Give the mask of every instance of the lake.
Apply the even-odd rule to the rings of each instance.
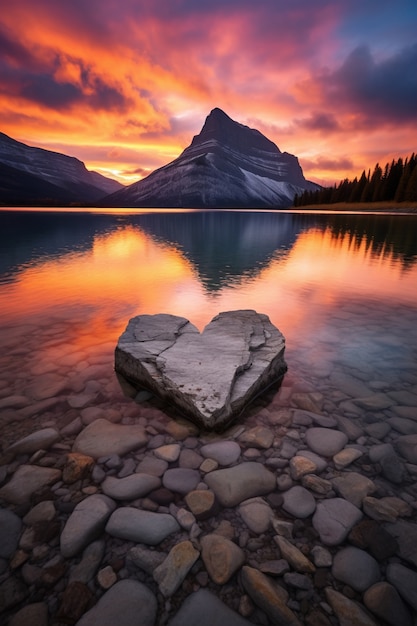
[[[406,390],[417,395],[417,215],[316,213],[243,211],[194,211],[116,210],[105,211],[0,210],[0,369],[0,398],[20,396],[24,414],[41,425],[52,420],[66,423],[73,412],[58,401],[84,393],[94,405],[121,406],[120,388],[113,372],[113,350],[130,317],[162,312],[185,316],[201,330],[218,312],[244,308],[266,313],[286,337],[288,370],[284,384],[322,393],[329,407],[337,403],[346,415],[366,420],[366,411],[344,403],[351,379],[367,383],[368,390],[385,393]],[[12,411],[3,413],[3,441],[10,440],[24,428],[25,419],[16,420]],[[380,419],[397,415],[394,405],[383,409]],[[38,413],[25,406],[24,398],[39,404]]]

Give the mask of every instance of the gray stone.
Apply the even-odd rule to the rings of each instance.
[[[355,441],[359,438],[364,435],[364,431],[361,426],[351,419],[341,416],[336,416],[337,424],[340,431],[344,432],[350,441]]]
[[[306,575],[295,572],[289,572],[284,574],[283,578],[286,585],[293,587],[297,589],[300,589],[305,591],[313,589],[313,584],[310,578]]]
[[[167,626],[221,626],[250,626],[251,623],[232,610],[211,592],[205,589],[200,589],[187,597],[174,617],[169,621]]]
[[[358,398],[354,401],[357,405],[365,409],[371,410],[382,410],[388,408],[394,404],[394,402],[387,394],[383,393],[375,393],[366,397]]]
[[[46,486],[58,481],[61,477],[61,471],[56,469],[31,465],[20,465],[9,482],[0,489],[0,498],[14,504],[23,504],[29,502],[31,495],[36,491]]]
[[[245,500],[254,497],[268,494],[275,489],[276,481],[275,476],[259,463],[255,462],[246,462],[230,468],[222,469],[211,472],[204,477],[204,480],[214,493],[221,504],[226,507],[233,507]]]
[[[410,463],[417,464],[417,434],[407,435],[401,436],[397,438],[395,444],[401,456],[406,459]]]
[[[317,472],[320,473],[324,471],[328,467],[328,462],[322,457],[309,450],[298,450],[297,455],[308,459],[315,463],[317,467]]]
[[[74,509],[67,521],[60,538],[61,553],[66,559],[75,556],[102,533],[109,517],[117,505],[111,499],[104,495],[98,494],[94,494],[81,501]]]
[[[233,441],[219,441],[202,446],[200,453],[206,458],[210,458],[216,461],[220,466],[228,466],[236,462],[240,458],[241,450],[239,444]]]
[[[349,472],[335,478],[331,481],[335,490],[347,500],[360,509],[364,498],[376,490],[375,484],[368,478],[356,472]]]
[[[313,514],[316,508],[316,500],[308,490],[301,486],[294,486],[283,494],[283,504],[282,506],[285,511],[297,518],[305,518]]]
[[[392,524],[388,523],[383,526],[389,533],[392,536],[397,540],[399,548],[398,553],[403,559],[411,563],[417,568],[417,525],[413,523],[402,520],[398,520]]]
[[[241,548],[232,541],[218,534],[211,534],[203,536],[200,541],[202,550],[201,557],[208,572],[211,579],[217,584],[221,585],[226,584],[237,570],[242,566],[245,561],[245,554]]]
[[[403,435],[417,434],[417,421],[406,419],[399,417],[394,417],[387,420],[388,424],[395,430]]]
[[[317,427],[315,428],[311,428],[306,431],[306,443],[313,452],[326,457],[332,457],[344,447],[348,441],[348,437],[345,433],[331,429],[325,428]]]
[[[158,477],[146,474],[138,473],[120,479],[109,475],[102,483],[102,489],[105,495],[117,500],[131,500],[142,497],[149,493],[151,491],[160,487],[161,481]]]
[[[379,463],[384,457],[396,454],[392,445],[388,443],[383,444],[379,444],[372,446],[369,450],[369,457],[372,463]]]
[[[366,607],[382,620],[386,622],[391,626],[413,626],[413,621],[410,613],[404,604],[400,596],[395,587],[386,582],[379,582],[368,589],[363,596],[363,600]]]
[[[180,526],[172,515],[164,513],[157,513],[141,510],[131,507],[123,507],[116,510],[111,516],[106,526],[106,532],[111,535],[119,538],[149,545],[156,545],[163,541],[169,535],[180,530]]]
[[[179,458],[179,467],[182,468],[193,469],[197,469],[201,466],[204,461],[203,457],[199,453],[192,449],[185,448],[181,452]],[[218,465],[216,461],[216,469]]]
[[[117,623],[117,626],[154,626],[156,617],[157,607],[157,602],[155,597],[151,591],[143,584],[134,580],[122,580],[113,585],[99,600],[97,604],[85,614],[76,624],[76,626],[113,626]]]
[[[245,523],[252,532],[259,534],[266,532],[270,526],[273,513],[272,509],[263,499],[258,497],[259,498],[254,498],[241,502],[239,506],[238,511]]]
[[[330,377],[330,381],[335,388],[354,398],[366,396],[370,393],[370,389],[361,381],[357,378],[353,376],[346,374],[341,374],[337,372],[333,372]]]
[[[22,525],[21,519],[14,513],[6,509],[0,508],[0,558],[3,558],[7,559],[12,556],[18,546]]]
[[[268,616],[273,623],[288,626],[301,626],[301,623],[291,609],[287,606],[288,598],[288,594],[283,588],[276,584],[267,576],[258,570],[248,566],[243,566],[241,574],[241,579],[244,588],[255,604],[259,606]]]
[[[32,508],[30,510],[23,518],[24,523],[28,526],[34,525],[38,522],[50,522],[55,518],[56,514],[56,510],[54,504],[52,500],[46,500],[41,502],[40,502]]]
[[[383,456],[380,461],[382,472],[385,478],[386,478],[395,484],[401,484],[404,479],[406,474],[406,470],[404,464],[398,457],[395,453]]]
[[[132,564],[136,567],[138,567],[147,573],[152,575],[156,568],[163,563],[167,556],[167,553],[152,549],[142,545],[137,545],[132,548],[129,551],[126,559],[128,564]]]
[[[97,540],[88,545],[83,552],[81,561],[78,563],[70,570],[69,583],[76,582],[87,584],[92,580],[104,556],[105,544],[104,540]]]
[[[312,548],[311,553],[314,563],[316,567],[331,567],[333,560],[332,554],[325,548],[321,546],[317,545]]]
[[[327,601],[331,606],[339,621],[340,626],[380,626],[365,609],[365,608],[352,600],[349,599],[339,592],[329,587],[328,586],[325,590]]]
[[[381,576],[379,566],[376,560],[365,551],[353,546],[349,546],[336,553],[333,560],[332,573],[334,577],[348,585],[357,591],[363,592],[372,585],[380,580]]]
[[[164,487],[174,492],[184,495],[195,489],[200,481],[200,473],[196,470],[184,468],[173,468],[168,470],[164,473],[162,481]]]
[[[164,561],[157,567],[153,573],[154,580],[158,583],[159,589],[164,597],[169,597],[173,595],[183,582],[188,573],[200,555],[199,551],[195,549],[190,541],[182,541],[173,547]]]
[[[338,545],[343,542],[355,524],[359,522],[362,518],[362,513],[358,508],[346,500],[339,498],[332,498],[323,500],[317,503],[316,511],[312,519],[313,526],[320,536],[321,542],[328,546]]]
[[[31,454],[42,449],[46,450],[60,438],[58,431],[53,428],[46,428],[35,432],[19,440],[10,446],[7,451],[16,455],[19,454]]]
[[[97,419],[86,427],[77,437],[73,447],[73,451],[88,455],[96,459],[102,457],[110,456],[116,454],[121,456],[146,444],[148,439],[142,426],[134,425],[128,425],[114,424],[104,419]]]
[[[377,422],[365,425],[365,430],[368,435],[374,438],[379,440],[383,440],[389,432],[390,432],[391,428],[387,422],[381,421],[382,422]]]
[[[13,616],[8,623],[8,626],[48,626],[48,605],[44,602],[37,602],[28,605],[22,608],[16,613]]]
[[[168,463],[165,461],[149,455],[146,455],[144,459],[139,463],[136,469],[136,473],[144,473],[150,475],[161,477],[168,468]]]
[[[315,567],[311,561],[294,545],[283,536],[278,535],[274,536],[274,540],[278,546],[282,557],[290,564],[293,569],[300,573],[307,573],[311,574],[315,572]]]
[[[417,612],[417,573],[410,569],[399,563],[389,563],[387,567],[386,574],[387,579],[397,590],[406,602]]]
[[[119,339],[115,354],[115,369],[129,380],[138,386],[147,388],[168,402],[173,404],[199,425],[211,429],[224,427],[251,399],[272,382],[281,379],[287,368],[284,360],[285,340],[277,328],[271,324],[267,316],[250,310],[219,313],[206,327],[202,333],[185,318],[166,314],[136,316],[130,320],[126,329]]]
[[[25,599],[29,592],[28,588],[22,583],[20,579],[14,576],[13,575],[0,584],[0,614],[18,604]]]

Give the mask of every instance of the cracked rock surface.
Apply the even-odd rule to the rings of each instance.
[[[285,339],[278,329],[271,323],[268,317],[253,310],[240,310],[220,313],[201,332],[185,318],[167,314],[141,315],[131,319],[125,331],[119,339],[115,354],[115,370],[139,388],[146,388],[187,414],[191,420],[207,429],[222,429],[258,394],[272,383],[281,380],[287,369],[284,359]]]

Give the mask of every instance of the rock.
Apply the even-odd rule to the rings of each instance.
[[[10,558],[17,549],[22,528],[22,523],[20,518],[11,511],[6,509],[0,508],[0,558],[4,558],[6,559]]]
[[[130,320],[126,329],[119,339],[115,353],[115,370],[137,386],[147,388],[188,415],[191,420],[207,429],[223,428],[256,395],[274,381],[281,380],[287,368],[284,360],[285,340],[277,328],[273,326],[266,315],[247,310],[220,313],[206,327],[202,333],[185,318],[166,314],[136,316]]]
[[[21,454],[32,454],[42,449],[46,450],[54,444],[60,437],[58,431],[53,428],[46,428],[35,432],[19,440],[10,446],[7,450],[8,453],[13,453],[14,455]]]
[[[396,454],[391,454],[383,457],[380,461],[382,472],[385,477],[392,482],[396,484],[401,484],[403,481],[406,473],[405,466]]]
[[[153,573],[154,580],[158,583],[160,591],[164,597],[169,597],[173,595],[183,582],[188,573],[200,555],[199,551],[195,549],[190,541],[182,541],[173,547],[164,561],[157,567]]]
[[[391,455],[395,455],[394,449],[392,445],[388,443],[379,444],[372,446],[369,450],[369,457],[372,463],[378,463],[386,456]]]
[[[367,410],[376,411],[382,410],[388,408],[394,404],[393,400],[385,393],[375,393],[368,396],[355,399],[354,402],[359,406]]]
[[[139,474],[133,474],[121,479],[109,476],[103,481],[101,487],[105,495],[117,500],[131,500],[143,497],[151,491],[160,487],[161,481],[158,477],[141,473]]]
[[[339,498],[332,498],[318,502],[317,507],[312,519],[313,526],[320,536],[321,542],[328,546],[338,545],[343,542],[355,524],[361,520],[362,514],[358,508],[346,500]]]
[[[29,592],[28,588],[20,580],[14,576],[11,576],[2,583],[0,585],[0,614],[5,611],[15,606],[24,600],[27,596]]]
[[[105,544],[103,540],[97,540],[88,545],[83,552],[81,561],[71,568],[69,579],[69,583],[76,582],[87,584],[92,580],[104,556]]]
[[[48,626],[48,605],[44,602],[35,602],[37,603],[30,604],[24,607],[14,614],[8,623],[8,626],[28,626],[29,623],[32,626]]]
[[[175,515],[176,519],[182,528],[183,528],[189,532],[195,523],[196,525],[196,519],[194,515],[189,511],[184,508],[179,508]]]
[[[142,545],[137,545],[129,550],[126,560],[128,564],[132,564],[136,567],[138,567],[147,573],[152,575],[156,568],[163,563],[167,556],[167,553],[148,548]]]
[[[368,435],[374,438],[379,440],[383,440],[389,432],[390,432],[391,428],[387,422],[374,422],[376,423],[367,424],[364,429]]]
[[[75,507],[64,528],[61,534],[60,541],[61,553],[66,558],[73,557],[86,547],[89,543],[98,538],[104,529],[107,521],[116,506],[113,500],[104,495],[99,494],[95,494],[84,499]]]
[[[112,536],[127,540],[150,545],[157,545],[169,535],[180,530],[180,526],[172,515],[164,513],[157,513],[141,510],[131,507],[123,507],[116,510],[111,516],[106,526],[106,532]]]
[[[333,560],[332,554],[325,548],[321,546],[317,545],[312,548],[311,553],[314,563],[315,567],[331,567]]]
[[[313,514],[316,508],[316,500],[308,490],[301,486],[294,486],[283,494],[283,509],[295,517],[303,519]]]
[[[185,501],[190,510],[197,520],[203,520],[212,516],[217,508],[216,505],[215,496],[213,492],[209,490],[197,490],[189,492],[185,497]]]
[[[401,456],[406,459],[410,463],[417,464],[417,434],[411,434],[398,437],[395,442],[395,445]]]
[[[378,626],[378,623],[366,612],[365,608],[360,606],[359,604],[349,599],[337,591],[329,587],[328,586],[325,590],[327,600],[338,618],[340,626]]]
[[[61,477],[61,470],[31,465],[20,465],[15,472],[9,482],[0,489],[0,497],[8,502],[15,504],[23,504],[29,502],[30,498],[33,493],[46,486],[57,482]]]
[[[369,517],[377,521],[395,522],[398,516],[398,512],[396,507],[384,501],[386,499],[377,499],[369,496],[364,498],[362,502],[363,508],[364,513]]]
[[[91,470],[94,464],[94,459],[90,456],[74,452],[75,453],[69,453],[66,458],[66,462],[63,469],[62,478],[65,484],[70,484],[87,477]]]
[[[265,561],[261,563],[259,567],[260,571],[267,575],[274,576],[282,576],[288,572],[289,572],[290,567],[288,563],[285,559],[276,559],[278,560]]]
[[[220,466],[229,466],[236,462],[240,458],[241,450],[239,444],[233,441],[219,441],[202,446],[200,453],[206,458],[215,460]]]
[[[200,481],[200,473],[196,470],[184,468],[173,468],[168,470],[164,473],[162,481],[164,487],[174,492],[184,495],[195,489]]]
[[[355,525],[349,534],[349,541],[356,546],[368,550],[378,561],[383,561],[396,554],[398,547],[397,541],[377,522],[373,520],[363,520]]]
[[[308,459],[312,461],[316,465],[318,474],[322,472],[327,468],[328,464],[326,460],[317,454],[309,450],[298,450],[297,455]]]
[[[395,430],[403,435],[417,434],[417,423],[416,421],[399,417],[392,417],[387,420],[388,424]]]
[[[356,472],[349,472],[335,478],[331,481],[333,486],[336,491],[347,500],[360,509],[364,498],[376,490],[375,484],[368,478]]]
[[[203,536],[200,541],[202,550],[201,555],[202,559],[211,579],[217,584],[221,585],[226,584],[237,570],[242,566],[245,561],[245,553],[235,543],[220,535],[216,534],[211,534]]]
[[[379,582],[368,589],[363,596],[363,600],[366,607],[382,620],[393,626],[413,626],[413,621],[410,613],[404,604],[399,594],[394,586],[386,582]]]
[[[317,470],[317,465],[312,460],[305,457],[295,455],[297,456],[292,457],[289,464],[290,468],[290,473],[293,480],[300,480],[304,475],[309,474],[314,474]]]
[[[294,524],[291,522],[274,518],[272,518],[272,525],[274,530],[278,535],[282,536],[291,541],[292,541],[293,537],[293,532]]]
[[[364,429],[353,420],[349,418],[341,416],[336,416],[336,419],[338,428],[341,432],[345,433],[350,441],[355,441],[364,435]]]
[[[413,523],[402,520],[398,520],[392,524],[388,523],[383,526],[389,533],[392,536],[397,540],[399,548],[398,553],[403,559],[411,563],[417,568],[417,525]]]
[[[168,464],[166,461],[147,455],[138,465],[135,472],[161,477],[168,468]]]
[[[267,576],[258,570],[248,566],[243,566],[241,574],[241,579],[244,588],[255,604],[261,608],[268,616],[273,623],[281,624],[287,626],[301,626],[301,623],[291,609],[287,606],[288,598],[288,594],[283,588],[276,584]]]
[[[123,455],[131,451],[144,446],[148,439],[142,426],[114,424],[104,419],[97,419],[86,427],[76,438],[73,448],[73,452],[78,452],[92,457],[96,459],[101,457],[110,456],[114,454]]]
[[[165,461],[169,463],[174,462],[178,459],[181,451],[181,448],[179,444],[168,444],[155,449],[154,453],[156,457]]]
[[[397,590],[406,602],[417,612],[417,573],[410,569],[399,563],[389,563],[387,567],[386,574],[387,579]]]
[[[111,566],[107,566],[98,571],[97,577],[97,581],[101,588],[106,590],[113,586],[117,580],[117,576]]]
[[[271,508],[263,499],[258,497],[259,498],[254,498],[241,502],[238,508],[238,511],[245,523],[252,532],[259,534],[266,532],[270,526],[273,513]]]
[[[201,466],[204,461],[203,457],[199,453],[192,449],[184,448],[181,452],[179,458],[179,468],[196,469],[201,468]],[[216,468],[218,465],[216,462]]]
[[[354,448],[345,448],[339,452],[333,457],[333,461],[337,470],[343,469],[362,456],[363,454],[361,451]]]
[[[243,432],[239,437],[239,441],[242,443],[247,444],[254,448],[269,449],[272,445],[274,437],[274,434],[272,430],[263,426],[257,426],[255,427]]]
[[[280,550],[282,557],[288,561],[293,569],[300,573],[315,573],[315,567],[307,557],[293,544],[282,536],[277,535],[273,537]]]
[[[284,574],[283,578],[286,585],[292,587],[306,591],[313,589],[313,584],[310,578],[304,574],[300,574],[296,572],[289,572]]]
[[[225,507],[232,507],[237,505],[244,500],[254,497],[268,494],[274,490],[276,482],[275,476],[259,463],[255,462],[246,462],[231,468],[216,470],[206,475],[203,479],[215,494],[220,503]]]
[[[53,501],[49,500],[45,500],[37,504],[24,516],[23,521],[27,526],[31,526],[39,522],[51,522],[55,518],[56,514],[56,510]]]
[[[151,591],[143,584],[134,580],[122,580],[113,585],[99,600],[97,604],[80,619],[75,626],[113,626],[117,623],[117,626],[154,626],[156,617],[157,607],[157,602],[155,597]]]
[[[91,605],[94,595],[86,585],[80,582],[75,581],[69,583],[65,589],[58,612],[56,616],[58,623],[69,624],[73,624],[79,620],[86,610]]]
[[[311,450],[317,454],[327,457],[332,457],[344,447],[348,441],[348,438],[346,434],[342,432],[327,428],[315,427],[316,428],[311,428],[306,431],[306,443]]]
[[[332,573],[334,577],[348,585],[357,591],[362,592],[366,590],[372,585],[380,580],[381,576],[380,570],[377,561],[366,552],[353,546],[349,546],[336,553],[333,560]]]
[[[303,476],[301,483],[303,487],[321,495],[327,495],[332,489],[332,483],[328,480],[322,478],[313,474]]]
[[[232,610],[211,592],[205,589],[200,589],[187,597],[174,617],[169,621],[167,626],[212,626],[217,625],[226,626],[251,626],[251,623]]]

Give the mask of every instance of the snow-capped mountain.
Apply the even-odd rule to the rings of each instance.
[[[60,204],[74,202],[96,202],[105,196],[124,187],[119,182],[87,170],[83,162],[75,158],[63,154],[26,145],[0,132],[0,204],[24,202],[24,204],[35,203],[44,199]]]
[[[306,189],[319,189],[318,185],[306,180],[296,157],[280,150],[275,144],[258,131],[234,121],[219,108],[214,108],[209,115],[201,131],[177,159],[155,171],[145,178],[113,194],[104,200],[106,206],[213,208],[284,208],[291,205],[295,194],[300,194]]]

